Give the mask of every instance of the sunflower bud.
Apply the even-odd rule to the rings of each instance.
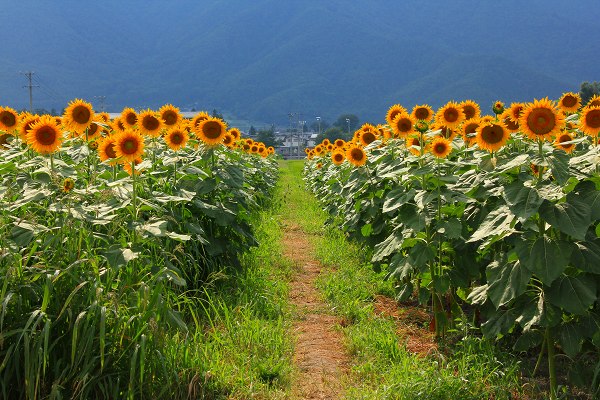
[[[492,109],[495,114],[498,115],[503,113],[505,109],[504,103],[500,101],[496,101],[493,106]]]
[[[73,188],[74,190],[75,183],[73,179],[71,178],[65,178],[62,185],[63,187],[63,191],[66,193],[70,192]]]
[[[425,133],[429,128],[429,123],[424,120],[418,120],[415,124],[415,129],[421,133]]]

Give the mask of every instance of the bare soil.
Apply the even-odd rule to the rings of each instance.
[[[340,399],[343,395],[343,383],[347,376],[350,361],[343,345],[343,333],[337,328],[340,324],[340,319],[332,314],[316,288],[315,284],[321,270],[320,264],[315,260],[309,235],[296,225],[286,225],[284,229],[283,247],[285,257],[295,263],[296,271],[291,282],[290,299],[296,310],[293,325],[293,329],[295,337],[295,348],[294,361],[296,368],[292,384],[292,399]]]

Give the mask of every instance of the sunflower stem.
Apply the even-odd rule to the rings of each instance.
[[[547,346],[548,366],[550,382],[550,400],[557,400],[557,382],[555,361],[554,352],[554,339],[552,335],[551,328],[547,326],[546,331],[546,342]]]
[[[137,220],[137,201],[136,188],[137,190],[136,183],[137,183],[135,167],[135,161],[134,159],[131,163],[131,168],[133,184],[132,196],[133,212],[133,216],[134,220]],[[135,238],[135,233],[134,236]]]
[[[51,153],[50,156],[50,162],[51,172],[54,173],[54,162],[53,153]]]
[[[178,157],[178,153],[179,152],[175,151],[175,158],[173,176],[173,183],[174,189],[175,189],[177,182],[177,167]]]

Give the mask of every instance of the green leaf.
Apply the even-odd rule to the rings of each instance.
[[[571,264],[584,271],[600,275],[600,240],[594,240],[596,241],[576,242],[571,257]]]
[[[399,214],[399,218],[402,224],[408,228],[418,232],[424,229],[426,225],[426,220],[423,214],[420,209],[413,204],[404,204],[400,209]]]
[[[519,261],[513,262],[502,262],[494,261],[488,267],[486,271],[488,282],[487,294],[490,299],[497,308],[508,303],[525,292],[528,283],[531,278],[532,273],[522,266]]]
[[[485,247],[495,241],[508,235],[514,231],[511,225],[515,217],[509,210],[508,206],[501,206],[488,214],[476,231],[472,235],[467,241],[467,243],[472,242],[483,241],[479,248]]]
[[[457,239],[461,237],[462,231],[462,225],[461,221],[457,218],[448,218],[439,223],[438,226],[437,232],[441,234],[445,237],[451,239]]]
[[[517,315],[514,309],[500,309],[495,313],[486,321],[481,325],[481,330],[484,335],[489,338],[496,338],[509,332],[510,329],[514,326],[514,322]]]
[[[557,337],[558,341],[562,348],[565,353],[570,357],[574,357],[580,352],[583,340],[583,336],[581,330],[576,326],[572,324],[568,323],[567,324],[560,326]]]
[[[562,232],[580,240],[584,240],[589,226],[591,222],[591,211],[590,206],[579,197],[574,196],[570,198],[567,196],[567,203],[560,203],[555,205],[545,199],[539,209],[540,216],[551,225]]]
[[[600,219],[600,191],[596,189],[596,185],[593,182],[585,180],[577,184],[573,191],[580,195],[583,201],[588,204],[591,210],[591,220],[594,221]]]
[[[568,242],[560,241],[556,241],[546,236],[537,239],[530,248],[531,241],[523,240],[517,243],[515,249],[523,266],[530,271],[538,276],[543,283],[548,286],[563,273],[568,265],[573,247]]]
[[[435,252],[432,248],[433,245],[429,245],[423,242],[419,242],[409,250],[409,258],[413,267],[419,270],[423,270],[428,264],[431,261],[435,258]]]
[[[552,304],[570,313],[580,315],[584,315],[597,298],[596,294],[597,290],[596,284],[596,280],[587,276],[583,275],[575,277],[565,275],[555,281],[547,293],[547,300]]]
[[[363,237],[369,237],[373,231],[372,225],[369,223],[364,225],[363,225],[361,229],[361,233]]]
[[[520,352],[526,351],[533,347],[540,345],[543,339],[543,336],[539,330],[529,330],[523,332],[516,341],[513,347],[514,350]]]
[[[121,266],[126,265],[130,261],[137,258],[139,255],[139,253],[134,252],[130,249],[126,248],[120,248],[116,247],[118,248],[113,248],[103,253],[109,264],[113,268],[117,268]]]
[[[517,180],[504,188],[504,198],[513,214],[522,220],[524,220],[530,217],[536,213],[543,200],[539,195],[536,189],[531,187],[525,186],[522,182]]]
[[[384,203],[382,211],[384,213],[390,213],[394,211],[410,200],[414,198],[415,191],[412,188],[408,193],[404,187],[400,187],[392,190],[387,194]]]
[[[554,150],[553,154],[546,158],[552,174],[556,181],[559,185],[563,185],[567,182],[570,177],[569,168],[569,155],[565,152],[561,150]]]
[[[402,243],[403,238],[400,232],[395,231],[383,241],[375,246],[372,261],[380,261],[394,252],[399,249]]]
[[[488,284],[484,284],[486,285],[479,286],[474,288],[470,294],[468,295],[467,299],[470,303],[480,305],[484,304],[485,302],[488,298]]]
[[[396,297],[396,301],[401,302],[407,300],[412,294],[414,290],[414,286],[413,286],[412,282],[409,282],[403,286],[398,293]]]
[[[390,273],[388,274],[388,278],[393,277],[398,281],[402,280],[410,274],[414,270],[407,258],[400,253],[397,253],[391,258],[389,266]]]

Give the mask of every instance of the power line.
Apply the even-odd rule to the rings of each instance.
[[[28,79],[29,84],[22,87],[24,88],[28,88],[29,90],[29,94],[30,112],[33,113],[33,108],[32,91],[33,87],[39,87],[39,85],[33,85],[32,82],[32,77],[36,73],[32,71],[28,71],[23,73]]]

